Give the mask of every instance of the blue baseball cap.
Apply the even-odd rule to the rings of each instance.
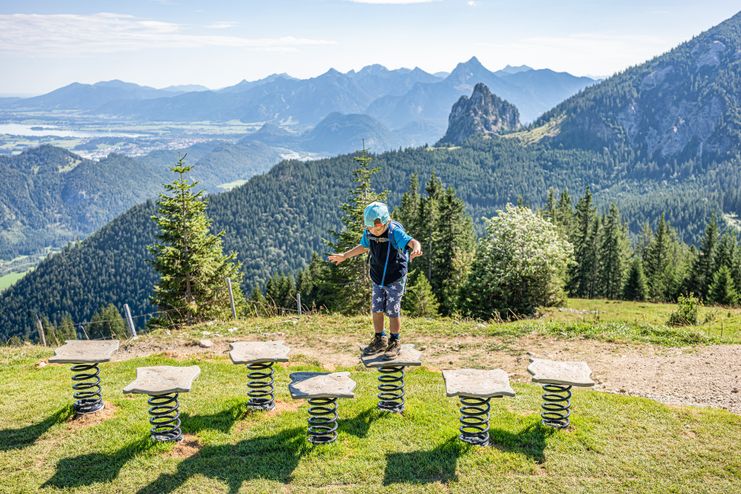
[[[384,224],[388,223],[390,217],[387,205],[380,202],[372,202],[364,209],[364,223],[366,227],[371,227],[375,226],[375,220],[380,220]]]

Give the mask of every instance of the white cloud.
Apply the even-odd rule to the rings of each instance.
[[[334,44],[334,41],[287,36],[270,38],[255,38],[198,34],[186,31],[180,24],[139,18],[130,15],[110,13],[99,13],[88,15],[64,14],[0,14],[0,51],[15,53],[40,54],[75,54],[108,53],[160,48],[228,47],[267,51],[296,51],[303,46]],[[222,23],[217,29],[225,27]]]

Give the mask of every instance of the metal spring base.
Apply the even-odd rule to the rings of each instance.
[[[168,393],[170,394],[152,395],[148,399],[151,429],[151,437],[156,441],[180,441],[182,438],[182,433],[180,427],[178,393]]]
[[[570,399],[572,395],[570,385],[547,384],[543,384],[544,393],[542,397],[544,401],[542,405],[542,424],[557,428],[565,428],[569,426],[570,422]]]
[[[378,377],[379,382],[378,389],[378,408],[382,410],[397,413],[403,412],[405,404],[405,397],[404,384],[405,368],[402,366],[391,365],[377,368],[380,374]]]
[[[460,409],[461,415],[460,419],[461,425],[459,429],[461,433],[458,437],[463,441],[474,445],[483,446],[489,445],[489,424],[490,398],[482,398],[470,396],[460,396]]]
[[[71,366],[73,383],[72,387],[74,391],[73,396],[76,400],[72,408],[76,414],[86,414],[95,412],[103,408],[103,405],[99,375],[100,371],[97,363],[79,363]]]
[[[247,404],[248,408],[254,410],[262,410],[267,411],[275,408],[274,395],[274,370],[273,368],[274,362],[269,362],[247,364],[248,372],[248,392],[249,400]]]
[[[308,440],[314,444],[324,444],[332,442],[336,440],[338,426],[337,421],[338,417],[337,406],[337,397],[333,398],[310,398],[308,401],[309,405],[308,434]]]

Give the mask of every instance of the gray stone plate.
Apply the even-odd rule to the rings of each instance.
[[[337,397],[342,398],[354,398],[354,391],[356,384],[350,377],[350,372],[325,373],[313,372],[300,372],[290,374],[291,382],[288,387],[293,399],[303,399],[324,397],[331,398]]]
[[[515,396],[515,392],[510,386],[508,373],[501,369],[482,370],[478,369],[460,369],[456,370],[442,370],[446,386],[446,396],[471,396],[483,398],[509,396]]]
[[[585,361],[556,361],[536,358],[532,358],[527,370],[532,376],[532,381],[537,383],[569,385],[574,386],[587,387],[594,386],[594,382],[591,378],[591,370]]]
[[[181,367],[173,366],[155,366],[153,367],[140,367],[136,369],[137,373],[136,379],[122,390],[125,393],[130,393],[154,395],[160,394],[189,392],[193,382],[200,374],[200,368],[197,366]]]
[[[245,342],[237,342],[231,343],[231,349],[229,356],[234,364],[246,364],[268,362],[286,362],[289,360],[288,355],[291,349],[285,345],[283,341],[259,342],[261,341],[249,341]]]
[[[49,363],[93,363],[106,362],[110,360],[114,352],[119,349],[119,340],[67,340],[64,345],[55,350],[55,355],[49,359]]]

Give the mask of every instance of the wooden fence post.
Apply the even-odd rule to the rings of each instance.
[[[227,283],[230,302],[232,314],[233,319],[237,320],[237,316],[234,299],[231,279],[228,276],[226,279]]]
[[[40,320],[37,315],[36,319],[37,327],[39,335],[40,340],[43,346],[47,346],[44,329],[41,320]]]
[[[297,292],[297,303],[298,315],[300,316],[302,313],[301,296],[300,292]]]
[[[127,305],[129,304],[124,304],[124,308],[126,316],[127,323],[132,337],[137,337],[137,335],[130,309],[131,308]]]

